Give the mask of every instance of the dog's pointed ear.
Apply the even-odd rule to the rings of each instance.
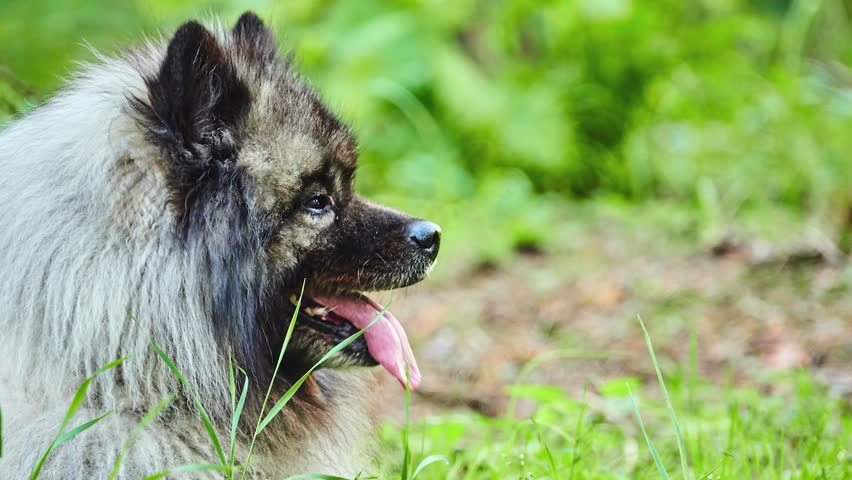
[[[257,62],[264,62],[271,61],[275,58],[276,46],[275,38],[273,33],[254,12],[246,11],[238,19],[233,29],[233,35],[235,43],[241,50],[253,60]]]
[[[223,49],[213,34],[196,21],[190,21],[180,27],[169,42],[165,58],[156,77],[148,79],[149,107],[145,115],[150,123],[149,127],[155,138],[169,147],[193,150],[193,144],[202,143],[211,130],[233,127],[248,107],[249,95],[247,88],[237,76]]]

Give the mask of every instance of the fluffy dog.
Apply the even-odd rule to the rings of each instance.
[[[376,373],[355,367],[380,365],[401,382],[416,387],[421,377],[401,324],[362,292],[401,288],[426,277],[439,250],[439,226],[363,200],[352,191],[358,153],[353,135],[277,51],[274,36],[255,14],[245,13],[231,30],[188,21],[166,42],[150,42],[117,58],[103,57],[77,74],[57,96],[0,132],[0,401],[6,422],[0,478],[24,478],[55,435],[77,385],[98,368],[122,356],[133,357],[96,379],[72,426],[115,408],[103,421],[50,453],[40,479],[105,478],[140,417],[172,393],[178,399],[140,434],[124,460],[118,477],[134,479],[186,463],[219,463],[188,392],[195,391],[224,439],[232,417],[228,375],[230,359],[246,370],[249,380],[248,402],[235,449],[242,460],[267,387],[274,380],[272,402],[331,348],[379,317],[366,333],[314,373],[258,440],[250,471],[252,478],[276,478],[295,473],[354,475],[366,468],[362,436],[371,434],[372,414],[379,403],[369,395]],[[303,282],[307,286],[293,335],[276,378],[272,374]],[[184,374],[189,387],[183,385],[148,345],[149,338],[163,348]]]

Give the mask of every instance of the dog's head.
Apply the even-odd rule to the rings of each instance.
[[[273,364],[304,281],[306,286],[295,330],[286,353],[289,361],[309,366],[346,338],[376,321],[366,333],[325,365],[333,367],[381,364],[401,382],[406,382],[406,363],[412,387],[421,380],[405,334],[396,318],[366,297],[363,292],[404,287],[424,279],[433,265],[440,245],[439,226],[364,200],[352,191],[357,159],[356,142],[350,130],[329,111],[316,94],[291,68],[289,59],[279,57],[273,35],[254,14],[245,13],[231,31],[214,33],[194,21],[181,26],[171,39],[158,69],[146,79],[147,93],[130,100],[151,141],[164,152],[163,168],[168,185],[176,233],[203,263],[209,277],[211,315],[246,362],[262,368]]]

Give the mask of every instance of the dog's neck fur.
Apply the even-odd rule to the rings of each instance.
[[[212,324],[211,282],[203,245],[188,249],[174,234],[174,220],[168,206],[161,150],[151,144],[128,106],[128,98],[145,96],[145,78],[154,74],[166,51],[163,43],[149,43],[122,59],[100,57],[97,63],[83,68],[53,100],[0,132],[0,238],[0,376],[0,402],[5,406],[29,402],[64,410],[77,386],[98,368],[124,355],[132,358],[94,380],[86,404],[95,409],[118,408],[120,412],[143,413],[172,393],[179,396],[169,414],[195,416],[188,389],[195,391],[223,435],[231,417],[228,375],[229,349]],[[365,381],[372,373],[320,371],[300,396],[267,431],[269,456],[280,450],[293,465],[299,451],[318,444],[332,462],[347,463],[341,455],[355,447],[359,431],[368,430],[367,411],[361,405]],[[163,346],[187,379],[185,387],[149,346],[149,339]],[[253,415],[267,388],[251,378],[249,394]],[[7,419],[16,412],[5,409]]]

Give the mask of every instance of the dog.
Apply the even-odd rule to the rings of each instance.
[[[296,71],[291,57],[278,52],[273,32],[253,13],[247,12],[230,28],[191,21],[179,27],[170,39],[146,42],[115,57],[102,56],[79,71],[57,95],[0,132],[0,357],[0,401],[5,419],[0,479],[25,478],[54,438],[78,386],[97,369],[121,357],[127,360],[95,378],[69,428],[109,411],[111,415],[49,453],[39,479],[107,478],[123,446],[129,446],[116,478],[136,479],[188,463],[220,463],[192,398],[197,395],[220,438],[228,439],[232,417],[229,365],[239,365],[249,382],[245,409],[237,428],[235,457],[244,462],[269,384],[273,386],[265,411],[330,350],[365,327],[367,331],[315,370],[287,405],[258,437],[248,469],[249,478],[268,479],[306,472],[353,476],[370,469],[369,439],[377,412],[387,408],[373,394],[380,370],[366,367],[381,366],[401,383],[416,389],[422,378],[400,322],[364,293],[405,287],[425,279],[436,260],[442,232],[437,225],[368,201],[352,192],[358,154],[355,136]],[[133,434],[143,416],[171,394],[176,399],[152,421]],[[158,345],[184,375],[183,383],[148,342]],[[221,478],[223,473],[198,471],[173,478]],[[293,316],[296,323],[287,347],[281,352]],[[244,379],[237,371],[237,396]]]

